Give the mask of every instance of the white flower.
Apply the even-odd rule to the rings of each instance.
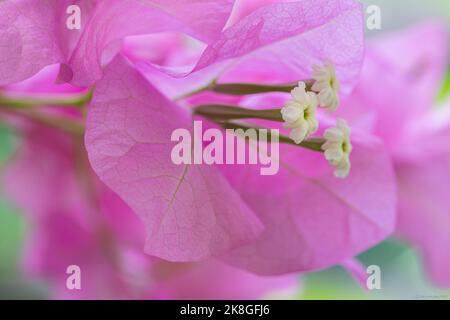
[[[335,111],[340,103],[339,93],[340,87],[339,81],[337,78],[334,64],[330,61],[326,61],[323,66],[314,65],[313,70],[313,74],[312,76],[315,81],[311,89],[318,93],[318,98],[320,106],[328,109],[331,111]]]
[[[325,157],[330,164],[336,167],[335,174],[336,177],[343,178],[347,177],[350,171],[351,166],[350,159],[350,154],[352,150],[352,146],[350,140],[350,129],[345,121],[341,119],[337,119],[337,126],[326,130],[324,136],[326,140],[322,147],[325,152]]]
[[[282,117],[285,122],[283,127],[292,129],[289,136],[297,144],[299,144],[318,129],[318,122],[315,115],[318,102],[316,94],[312,92],[306,92],[306,84],[303,82],[299,82],[298,86],[291,91],[292,100],[288,101],[284,107],[281,110]]]

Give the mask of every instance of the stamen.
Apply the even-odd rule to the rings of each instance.
[[[318,122],[315,115],[318,102],[317,97],[315,93],[306,91],[306,84],[303,82],[299,82],[298,86],[291,91],[292,100],[288,101],[285,106],[280,110],[284,121],[284,127],[292,129],[289,136],[297,144],[299,144],[312,134],[318,130]]]
[[[352,146],[350,140],[350,129],[345,121],[346,120],[338,119],[336,127],[330,128],[325,131],[324,137],[326,141],[322,146],[322,148],[325,152],[325,157],[330,164],[336,168],[335,172],[335,176],[339,178],[343,178],[347,177],[350,171],[351,166],[350,159],[350,155],[352,151]]]
[[[315,82],[312,86],[312,90],[318,94],[318,98],[320,106],[335,112],[340,102],[339,93],[340,88],[340,84],[337,78],[334,64],[328,60],[321,66],[315,65],[313,68],[313,78]]]

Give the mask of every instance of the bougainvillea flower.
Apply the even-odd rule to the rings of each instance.
[[[274,177],[260,176],[258,166],[241,166],[175,165],[170,158],[173,143],[170,138],[175,129],[192,129],[192,113],[185,107],[199,100],[224,101],[211,93],[185,100],[176,105],[143,76],[140,70],[119,53],[121,42],[126,36],[175,31],[195,37],[208,45],[181,76],[187,81],[206,74],[221,83],[232,82],[278,83],[305,81],[305,89],[314,72],[314,67],[328,61],[333,67],[332,78],[340,79],[329,103],[332,107],[352,90],[357,81],[363,59],[363,23],[362,4],[352,0],[307,0],[291,2],[270,1],[232,22],[222,31],[234,1],[135,0],[79,1],[84,18],[81,31],[68,30],[62,17],[69,2],[23,0],[15,2],[1,2],[0,9],[7,14],[0,16],[0,47],[7,48],[0,61],[0,85],[24,80],[50,64],[61,64],[59,79],[80,86],[96,84],[87,117],[85,142],[91,166],[102,182],[92,179],[90,190],[79,186],[79,172],[73,168],[80,149],[70,147],[62,159],[47,158],[32,169],[23,171],[15,189],[19,191],[22,181],[31,185],[30,174],[39,169],[45,183],[39,201],[22,199],[24,206],[39,213],[41,227],[35,234],[36,256],[30,255],[29,266],[53,273],[72,257],[60,248],[61,261],[43,260],[50,251],[50,244],[59,242],[70,248],[78,260],[85,261],[94,274],[108,265],[117,266],[117,251],[138,259],[134,270],[153,268],[154,264],[128,243],[139,242],[139,232],[125,232],[120,214],[114,214],[116,207],[123,213],[128,205],[143,221],[146,234],[144,251],[149,255],[174,262],[191,262],[216,257],[232,265],[258,274],[275,275],[299,271],[312,271],[347,262],[356,255],[386,238],[394,229],[396,200],[395,181],[391,161],[381,140],[358,129],[358,122],[351,131],[353,149],[351,157],[352,169],[346,180],[338,180],[323,154],[291,145],[281,146],[281,171]],[[20,150],[26,159],[33,155],[32,148],[48,140],[55,146],[66,145],[65,139],[32,132],[34,138]],[[112,272],[105,272],[102,277],[90,278],[92,284],[107,292],[127,285]],[[67,187],[58,201],[49,203],[55,188],[54,175],[40,168],[51,162],[66,173],[59,177]],[[180,75],[179,70],[152,56],[147,66],[153,74]],[[98,210],[117,217],[97,229],[97,218],[88,218]],[[323,135],[334,123],[323,121],[317,133]],[[135,62],[141,59],[128,47],[122,51]],[[44,235],[53,229],[63,230],[63,234]],[[183,96],[186,91],[181,90],[169,97]],[[17,163],[16,173],[24,165],[29,161]],[[168,46],[178,47],[179,43],[169,41]],[[70,219],[63,219],[65,212],[71,215]],[[107,196],[110,191],[117,195]]]
[[[185,93],[206,85],[214,80],[220,83],[285,83],[311,79],[315,65],[321,65],[326,61],[331,61],[336,68],[336,73],[341,85],[339,95],[346,96],[356,84],[364,56],[364,25],[362,7],[360,3],[350,0],[315,1],[305,0],[303,1],[269,1],[258,4],[257,9],[251,12],[245,11],[243,18],[226,28],[216,41],[211,42],[205,49],[201,47],[195,58],[187,61],[188,68],[174,68],[170,66],[153,68],[150,63],[143,70],[154,85],[170,97],[180,97]],[[180,77],[180,74],[188,78],[177,79],[167,76],[164,72]],[[238,4],[234,12],[239,11],[240,4]]]
[[[244,172],[232,176],[234,185],[243,186],[239,190],[243,198],[258,214],[266,227],[262,235],[255,243],[236,250],[227,258],[229,262],[257,273],[268,274],[276,274],[295,271],[309,271],[324,268],[349,258],[374,245],[393,232],[395,224],[395,184],[390,162],[378,140],[366,149],[362,144],[355,147],[352,172],[346,180],[337,180],[320,155],[305,154],[300,151],[282,149],[282,171],[270,180],[257,175]],[[321,165],[324,171],[316,176],[309,176],[307,172],[316,172]],[[276,190],[273,185],[281,186]],[[364,157],[372,157],[371,161]]]
[[[168,31],[182,32],[207,42],[213,41],[224,27],[233,6],[233,0],[217,0],[213,1],[189,0],[115,0],[94,1],[90,0],[69,1],[51,0],[47,1],[35,0],[25,0],[11,1],[0,2],[0,46],[2,50],[2,56],[0,60],[0,85],[21,81],[33,75],[46,66],[57,63],[63,63],[60,76],[62,80],[81,86],[88,86],[101,77],[102,60],[107,59],[120,49],[121,41],[127,36],[138,35]],[[66,12],[68,7],[75,4],[80,8],[81,29],[70,30],[66,25],[69,16]]]
[[[379,242],[392,232],[394,225],[395,187],[391,164],[381,143],[373,138],[356,135],[353,174],[344,182],[336,181],[330,168],[322,154],[312,154],[299,149],[281,149],[282,160],[289,167],[267,181],[251,166],[242,167],[226,166],[230,173],[227,177],[231,184],[212,166],[176,166],[171,162],[170,151],[173,146],[170,140],[171,132],[180,127],[190,128],[189,113],[161,96],[123,57],[118,57],[108,67],[102,80],[98,82],[88,117],[86,143],[92,167],[103,181],[123,198],[143,220],[147,228],[146,253],[170,260],[187,261],[231,254],[226,260],[257,273],[274,274],[321,268],[338,263]],[[258,237],[262,227],[260,218],[265,226],[262,236]],[[236,180],[246,177],[245,184]],[[220,215],[228,215],[226,220],[221,220]],[[237,253],[229,253],[238,246]],[[214,185],[209,181],[214,176]],[[245,169],[252,173],[241,173]]]
[[[305,231],[322,239],[297,244],[298,249],[278,250],[294,243],[298,233],[274,231],[275,224],[265,220],[263,235],[256,240],[247,236],[245,243],[236,238],[235,246],[229,244],[213,247],[207,242],[223,243],[224,239],[213,232],[201,233],[205,223],[195,224],[196,219],[203,216],[203,205],[198,209],[199,193],[191,195],[192,190],[182,185],[191,185],[195,174],[186,178],[182,168],[174,166],[169,159],[170,143],[168,139],[174,128],[189,127],[189,114],[165,99],[122,59],[118,58],[107,70],[99,84],[89,111],[86,143],[92,166],[102,180],[123,198],[143,219],[149,233],[145,252],[165,259],[183,261],[230,254],[232,262],[255,272],[271,274],[318,269],[343,261],[382,240],[394,229],[395,189],[391,166],[382,145],[375,139],[365,137],[356,142],[365,152],[355,153],[356,167],[353,177],[341,185],[334,180],[331,170],[321,154],[302,157],[302,150],[284,151],[286,159],[305,158],[304,168],[311,166],[318,175],[304,181],[288,171],[282,177],[263,183],[256,183],[252,191],[237,190],[244,200],[246,192],[255,192],[255,203],[262,185],[292,185],[291,191],[304,189],[323,198],[319,203],[328,203],[331,197],[330,208],[313,208],[314,204],[298,211],[304,212],[306,221],[311,215],[313,224],[320,228],[322,220],[310,212],[342,212],[331,217],[338,220],[323,225],[323,232],[312,227]],[[316,2],[304,1],[292,3],[278,3],[260,8],[224,31],[220,39],[207,47],[195,70],[223,61],[234,63],[222,74],[225,81],[262,79],[261,74],[268,71],[266,66],[274,66],[270,77],[265,77],[265,81],[286,81],[309,77],[313,65],[330,58],[336,63],[338,76],[348,92],[354,84],[362,58],[362,31],[361,6],[352,1],[333,1],[326,4],[329,11],[315,10]],[[244,253],[247,246],[251,248],[260,247],[253,263],[239,259],[240,254],[228,253],[239,245]],[[250,201],[245,201],[254,210],[246,213],[266,219],[267,210]],[[264,251],[275,251],[281,255],[300,255],[296,260],[289,257],[266,261]],[[355,185],[358,190],[376,190],[379,198],[351,192]],[[212,250],[198,255],[199,243],[192,240],[194,235]],[[333,190],[339,190],[338,194],[315,187],[315,180],[321,180]],[[249,223],[244,221],[237,224],[226,224],[221,227],[228,232],[232,228],[241,228]],[[320,235],[339,224],[343,229],[335,228],[332,236],[324,240]],[[281,198],[273,201],[272,205],[290,205],[280,199],[287,194],[274,193]],[[334,34],[339,34],[350,41],[337,41],[329,32],[332,28]],[[200,171],[205,177],[213,168],[194,168],[189,170]],[[162,172],[182,182],[179,186],[168,178],[161,179]],[[173,211],[173,206],[180,203],[188,209]],[[293,210],[283,206],[281,213],[289,216]],[[279,224],[287,228],[289,220],[280,219]],[[290,62],[304,60],[306,68]],[[293,12],[304,19],[288,19]],[[231,196],[228,205],[242,200]],[[269,58],[277,56],[277,62],[267,63]],[[315,37],[327,40],[319,43],[312,41]],[[374,170],[357,170],[364,165]],[[364,201],[371,204],[368,209],[362,206]],[[156,208],[154,198],[159,199],[160,206]],[[322,168],[316,164],[319,157],[322,161]],[[270,239],[277,235],[286,239]],[[280,247],[275,249],[274,243],[279,243]],[[150,161],[157,158],[167,161]],[[213,224],[209,231],[217,228]],[[214,216],[215,210],[208,213]],[[208,200],[200,202],[209,204]]]
[[[398,182],[399,205],[398,234],[414,244],[424,256],[426,265],[432,278],[439,286],[450,286],[449,274],[450,262],[444,248],[449,246],[450,223],[450,203],[446,192],[450,171],[449,163],[450,149],[448,145],[450,134],[448,106],[433,110],[436,95],[448,63],[448,34],[445,27],[436,23],[428,23],[369,44],[360,82],[351,96],[343,105],[339,113],[354,122],[363,123],[362,128],[382,138],[387,146],[394,161]],[[427,44],[417,47],[417,43],[425,40]],[[382,78],[384,86],[377,85]]]
[[[352,161],[352,171],[345,180],[334,178],[333,169],[327,162],[323,154],[310,152],[290,146],[280,146],[280,172],[271,178],[257,175],[257,167],[247,166],[223,166],[223,171],[229,180],[264,223],[265,228],[262,235],[253,243],[235,250],[224,259],[228,262],[260,274],[280,274],[297,270],[304,271],[318,270],[345,261],[389,236],[394,231],[396,219],[396,196],[395,175],[389,158],[382,142],[357,130],[353,130],[352,139],[353,146]],[[242,102],[244,106],[265,108],[272,105],[282,105],[288,98],[278,94],[251,97]],[[326,129],[335,125],[333,121],[322,115],[320,134]]]
[[[260,277],[220,263],[211,261],[197,264],[176,264],[154,259],[145,254],[142,249],[145,238],[144,227],[137,217],[119,197],[97,180],[87,164],[81,139],[34,122],[21,119],[14,128],[20,133],[18,147],[13,158],[2,176],[8,197],[26,214],[29,226],[24,249],[23,266],[27,276],[40,281],[46,280],[51,297],[61,299],[120,299],[124,298],[167,299],[259,299],[279,290],[292,293],[299,289],[296,276],[272,277]],[[70,95],[80,90],[68,85],[53,85],[59,68],[55,66],[46,69],[27,81],[8,87],[8,94],[39,94],[51,92]],[[67,267],[75,264],[81,268],[81,290],[68,290],[66,283],[68,276]],[[51,111],[41,106],[40,110]],[[68,113],[71,118],[77,115]],[[68,108],[62,108],[66,113]]]

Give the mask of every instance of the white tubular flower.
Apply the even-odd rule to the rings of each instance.
[[[292,129],[289,136],[296,144],[299,144],[318,129],[318,122],[316,118],[316,110],[318,102],[316,94],[312,92],[306,92],[306,84],[303,82],[299,82],[298,86],[291,91],[292,100],[288,101],[284,107],[281,110],[282,117],[284,121],[284,127]]]
[[[339,80],[337,78],[334,64],[330,61],[326,61],[323,66],[314,65],[313,70],[313,74],[312,76],[315,81],[311,89],[318,93],[318,98],[320,106],[334,112],[337,108],[340,102],[339,94],[340,86]]]
[[[330,128],[325,131],[324,137],[327,141],[323,144],[322,148],[325,152],[325,157],[330,164],[336,168],[335,172],[335,176],[339,178],[343,178],[347,177],[350,171],[351,166],[350,159],[350,154],[352,150],[352,146],[350,140],[350,129],[347,124],[345,120],[339,119],[338,118],[336,127]]]

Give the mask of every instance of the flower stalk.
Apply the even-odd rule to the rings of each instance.
[[[0,107],[0,111],[33,121],[34,122],[59,130],[72,135],[83,137],[85,129],[84,125],[81,121],[64,117],[41,112],[37,110],[33,109],[20,109]]]
[[[61,107],[69,107],[80,108],[89,103],[92,98],[93,91],[91,90],[84,94],[78,94],[70,96],[64,96],[60,97],[54,96],[45,96],[23,97],[17,97],[2,95],[0,93],[0,108],[5,107],[9,108],[22,109],[28,109],[32,108],[48,106]]]
[[[229,95],[236,96],[250,95],[257,94],[277,92],[289,93],[298,85],[298,81],[289,83],[281,84],[267,84],[245,83],[228,83],[220,84],[215,80],[209,84],[205,86],[195,90],[187,93],[175,99],[177,100],[181,100],[198,94],[204,92],[212,92]],[[311,91],[314,84],[314,80],[305,80],[306,86],[307,91]]]
[[[241,83],[232,83],[220,84],[214,83],[206,88],[210,91],[223,94],[231,95],[235,95],[239,96],[274,92],[282,92],[289,93],[297,86],[298,82],[297,82],[275,85],[277,84],[263,84]],[[310,91],[313,85],[313,81],[311,80],[304,81],[307,85],[307,90]]]
[[[293,145],[298,146],[317,152],[323,153],[322,147],[325,142],[325,140],[321,138],[311,138],[303,141],[299,144],[297,144],[290,138],[286,136],[279,134],[279,142],[281,143]],[[264,129],[261,127],[253,126],[245,124],[234,122],[225,121],[223,122],[217,122],[225,129],[234,129],[232,130],[241,129],[245,130],[254,129]],[[268,140],[272,139],[271,138],[270,131],[268,133]]]
[[[193,109],[195,114],[203,116],[217,123],[226,129],[241,129],[245,130],[250,129],[262,129],[261,127],[257,127],[229,121],[244,119],[261,119],[279,122],[283,122],[281,111],[281,109],[250,109],[238,106],[215,104],[209,105],[201,105]],[[323,153],[322,146],[325,142],[325,139],[313,138],[305,140],[300,143],[296,143],[289,137],[283,135],[279,135],[279,139],[280,143],[284,143],[304,147],[304,148]]]
[[[260,119],[282,122],[283,121],[281,113],[281,109],[251,109],[245,108],[238,106],[218,104],[211,104],[209,105],[201,105],[194,108],[194,114],[200,115],[213,120],[218,120],[225,121],[232,120],[253,118]]]

